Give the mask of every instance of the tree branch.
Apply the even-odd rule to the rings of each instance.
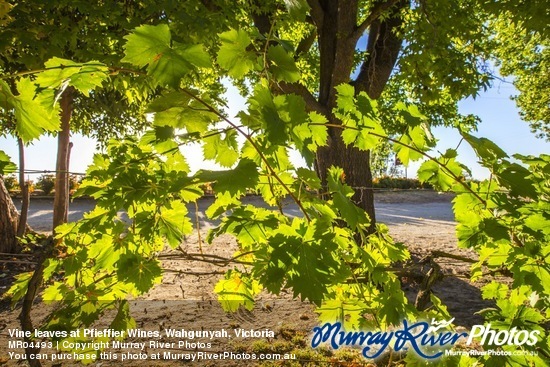
[[[357,79],[353,82],[356,93],[363,91],[367,92],[370,98],[375,99],[379,98],[387,83],[398,58],[402,43],[402,38],[395,33],[401,27],[402,21],[399,12],[410,4],[408,0],[397,0],[397,6],[393,8],[389,17],[382,21],[377,18],[372,23],[370,27],[366,59],[362,65]]]
[[[464,262],[471,263],[476,263],[477,261],[473,259],[464,256],[448,253],[443,251],[435,250],[431,252],[429,256],[433,257],[431,258],[436,258],[441,257],[448,258]]]
[[[200,0],[201,4],[208,10],[213,12],[217,12],[222,10],[220,7],[211,0]]]
[[[324,17],[324,11],[320,4],[319,0],[307,0],[307,2],[311,9],[312,20],[319,30],[321,28],[323,23]]]
[[[401,0],[389,0],[385,2],[375,4],[369,15],[367,17],[360,25],[358,25],[352,36],[356,40],[358,40],[369,26],[376,20],[379,18],[382,13],[397,4]]]
[[[329,112],[326,107],[319,103],[315,97],[304,85],[297,83],[292,83],[280,82],[273,85],[272,89],[275,94],[295,94],[302,97],[306,104],[306,109],[309,111],[314,111],[326,115],[328,115]]]
[[[317,32],[313,29],[308,36],[301,40],[301,41],[298,45],[295,52],[295,60],[299,58],[301,54],[307,53],[311,48],[317,37]]]

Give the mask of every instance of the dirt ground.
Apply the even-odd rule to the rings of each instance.
[[[285,293],[278,296],[262,294],[252,312],[240,311],[234,314],[226,314],[220,307],[213,292],[213,287],[221,276],[207,274],[226,269],[202,262],[175,260],[167,258],[163,261],[165,272],[162,284],[155,287],[151,292],[140,299],[131,301],[132,312],[138,327],[149,330],[179,329],[212,330],[223,328],[230,330],[240,329],[273,330],[276,338],[259,338],[273,343],[288,330],[301,333],[309,333],[318,323],[312,305],[292,298],[291,294]],[[474,253],[456,247],[455,228],[451,207],[452,196],[422,191],[404,192],[376,192],[377,221],[388,223],[392,237],[407,245],[415,259],[422,259],[435,250],[474,259]],[[435,286],[434,291],[446,304],[457,325],[466,328],[480,322],[481,318],[473,313],[488,306],[481,299],[479,288],[482,282],[473,284],[469,281],[469,264],[452,258],[442,257],[436,259],[445,277]],[[8,329],[19,328],[18,316],[19,308],[11,310],[5,301],[0,308],[0,364],[21,365],[13,360],[7,360],[5,346],[9,337]],[[30,225],[37,230],[48,231],[51,217],[48,201],[32,202],[29,218]],[[212,253],[225,257],[230,257],[236,246],[231,237],[224,236],[217,239],[205,252]],[[81,200],[71,206],[70,219],[74,220],[92,207],[93,203]],[[191,253],[200,253],[199,236],[195,233],[187,238],[181,249]],[[139,366],[189,365],[189,363],[138,361],[124,365]],[[227,339],[210,339],[211,346],[210,351],[227,351]],[[46,316],[47,307],[40,306],[34,308],[32,317],[36,325]],[[413,302],[418,286],[412,283],[405,285]],[[6,275],[0,275],[0,294],[6,290]],[[213,224],[204,220],[202,224],[202,238]],[[118,365],[120,361],[103,361],[95,365],[108,366]],[[0,269],[0,274],[7,274],[10,264],[2,263]],[[222,365],[215,362],[192,363],[192,365]],[[198,208],[201,212],[208,204],[208,199]],[[231,342],[234,349],[240,338],[234,338]],[[251,365],[245,361],[239,361],[234,365]],[[206,275],[190,275],[185,272],[202,273]],[[290,207],[286,209],[291,213],[294,209]],[[153,353],[155,348],[150,348],[149,353]],[[72,364],[64,361],[63,366]],[[58,365],[53,363],[44,365]]]

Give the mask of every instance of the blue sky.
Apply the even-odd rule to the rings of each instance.
[[[474,135],[491,139],[509,154],[517,153],[537,155],[543,153],[550,153],[550,143],[536,138],[530,131],[528,124],[521,120],[514,102],[509,99],[510,95],[516,92],[511,84],[496,81],[493,87],[476,98],[462,101],[459,105],[461,113],[470,113],[478,115],[482,121]],[[26,149],[27,169],[38,170],[55,170],[56,138],[52,137],[44,137],[34,142]],[[87,167],[92,161],[96,145],[94,140],[75,134],[72,139],[74,145],[71,154],[71,172],[84,173]],[[483,179],[489,176],[488,171],[479,166],[475,154],[464,142],[459,149],[458,160],[470,167],[474,178]],[[449,148],[455,148],[460,140],[460,136],[454,129],[439,127],[433,129],[434,136],[439,140],[436,150],[442,152]],[[216,169],[216,165],[211,162],[203,162],[201,158],[201,151],[198,145],[184,148],[184,153],[189,161],[192,170],[205,169]],[[0,138],[0,149],[5,151],[16,163],[18,155],[17,145],[13,138]],[[234,116],[244,105],[244,99],[234,91],[229,93],[230,107],[230,116]],[[409,177],[414,177],[420,162],[413,162],[407,172]],[[28,174],[29,179],[36,179],[37,174]],[[297,165],[300,162],[295,159]]]

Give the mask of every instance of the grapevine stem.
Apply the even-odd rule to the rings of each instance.
[[[250,143],[259,155],[261,160],[265,163],[267,168],[271,174],[282,186],[288,194],[298,206],[304,215],[304,216],[309,223],[311,219],[303,206],[301,202],[293,193],[290,189],[282,180],[273,169],[269,163],[267,159],[252,137],[248,134],[242,130],[242,128],[234,123],[225,116],[218,111],[208,103],[197,96],[193,93],[183,88],[182,91],[189,96],[205,106],[208,110],[216,115],[231,126]]]

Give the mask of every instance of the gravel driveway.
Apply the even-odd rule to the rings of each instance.
[[[425,225],[431,222],[450,224],[455,223],[450,201],[438,201],[434,202],[416,203],[418,202],[401,202],[397,203],[375,202],[377,220],[390,226],[404,224],[417,224],[421,223]],[[28,219],[29,224],[34,230],[47,232],[52,230],[51,226],[53,210],[53,199],[45,198],[47,199],[32,199],[31,201]],[[85,212],[92,210],[95,204],[94,200],[82,199],[77,199],[70,204],[69,213],[69,221],[75,221],[81,218]],[[202,224],[208,227],[214,223],[208,221],[204,215],[204,211],[213,202],[212,198],[199,199],[199,218],[204,220]],[[300,215],[298,208],[294,205],[290,204],[283,209],[287,214],[294,215]],[[262,201],[257,197],[248,197],[243,202],[262,206]],[[191,218],[195,218],[195,205],[191,203],[188,207]],[[15,204],[20,206],[16,199]]]

